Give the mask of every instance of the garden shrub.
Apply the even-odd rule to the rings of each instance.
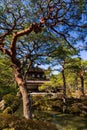
[[[4,96],[3,97],[4,102],[5,100],[6,106],[6,110],[5,108],[4,113],[10,113],[10,114],[15,112],[18,108],[20,104],[20,100],[19,97],[16,96],[12,94],[8,94]]]
[[[12,108],[10,107],[8,107],[2,112],[8,114],[12,114],[13,112]]]
[[[12,104],[15,98],[16,97],[12,94],[10,93],[8,94],[3,96],[3,100],[5,101],[7,106],[8,106]]]
[[[68,112],[71,114],[76,114],[76,115],[80,114],[81,110],[80,112],[80,108],[78,104],[79,103],[73,103],[75,104],[71,104],[73,105],[68,107]]]

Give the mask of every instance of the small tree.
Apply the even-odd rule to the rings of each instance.
[[[67,45],[68,46],[64,45],[66,43],[62,42],[57,48],[58,49],[54,49],[56,50],[51,54],[50,55],[52,59],[50,60],[53,62],[53,66],[56,65],[58,66],[59,64],[61,68],[59,69],[58,69],[61,73],[62,74],[63,86],[63,90],[64,100],[66,97],[66,81],[65,70],[67,70],[67,65],[71,62],[72,58],[72,56],[73,56],[78,53],[77,52],[75,49],[71,48]]]
[[[77,80],[79,77],[81,82],[81,84],[80,82],[81,86],[81,91],[83,96],[85,94],[84,89],[84,77],[86,73],[87,67],[87,61],[85,61],[80,58],[74,58],[70,64],[69,63],[68,68],[72,73],[73,71],[76,75],[76,77],[75,77],[77,85],[78,85]]]

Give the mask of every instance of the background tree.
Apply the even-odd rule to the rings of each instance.
[[[0,95],[1,99],[5,94],[7,94],[11,92],[16,94],[17,90],[16,89],[14,78],[13,70],[12,69],[11,62],[8,60],[10,59],[8,59],[1,54],[0,59]]]
[[[50,55],[51,59],[50,59],[54,67],[56,64],[58,66],[59,64],[60,68],[59,71],[60,71],[62,75],[63,84],[63,88],[64,100],[66,97],[66,80],[65,71],[67,68],[67,64],[71,62],[72,58],[72,56],[76,55],[77,53],[77,51],[75,49],[71,48],[69,47],[71,46],[66,45],[65,42],[62,41],[62,42],[55,51],[51,54]]]
[[[77,75],[75,76],[76,80],[76,84],[78,88],[78,78],[80,78],[81,90],[83,96],[85,94],[84,89],[84,79],[86,74],[87,66],[87,61],[85,61],[80,58],[74,58],[72,62],[68,65],[68,69],[72,72],[73,72]]]

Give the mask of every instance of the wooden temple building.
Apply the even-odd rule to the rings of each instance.
[[[45,74],[43,69],[36,67],[37,68],[31,67],[33,68],[30,68],[29,72],[28,72],[26,84],[27,84],[28,91],[33,92],[37,92],[38,90],[39,85],[40,86],[47,81]]]

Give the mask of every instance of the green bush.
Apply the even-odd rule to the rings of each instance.
[[[6,113],[13,113],[18,109],[20,102],[20,101],[19,97],[14,96],[16,95],[10,94],[6,94],[8,95],[3,96],[3,99],[6,103],[6,109],[3,111]],[[10,107],[9,108],[9,106],[10,106]]]
[[[7,106],[11,105],[13,102],[15,98],[15,96],[14,95],[10,93],[11,94],[4,95],[3,98],[4,102],[5,101]]]
[[[17,97],[15,97],[15,98],[11,106],[11,107],[14,113],[16,110],[17,110],[20,104],[20,99]]]
[[[12,108],[10,107],[8,107],[2,112],[8,114],[12,114],[13,112]]]
[[[52,106],[53,110],[61,111],[62,112],[63,105],[63,101],[61,100],[56,100],[54,101]]]
[[[81,111],[80,110],[78,103],[74,103],[74,104],[71,105],[73,106],[69,106],[68,109],[67,109],[70,114],[76,114],[76,115],[80,114]]]

